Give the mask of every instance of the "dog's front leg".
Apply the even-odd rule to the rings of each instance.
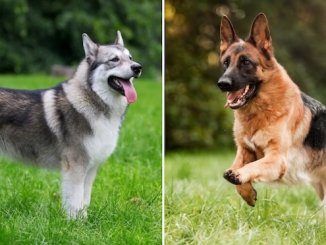
[[[224,178],[228,179],[228,173],[233,171],[242,167],[246,164],[251,162],[255,160],[255,155],[251,152],[239,146],[237,149],[237,152],[236,157],[234,161],[229,170],[225,171],[224,176]],[[255,189],[253,187],[251,182],[247,182],[249,183],[245,183],[238,185],[236,185],[236,189],[240,196],[245,200],[248,205],[253,206],[254,206],[257,199],[257,193]]]
[[[98,166],[91,166],[87,171],[85,180],[84,185],[84,203],[85,207],[88,207],[90,204],[91,196],[92,186],[97,173]]]
[[[62,171],[62,192],[63,206],[67,213],[68,218],[75,219],[80,216],[85,217],[87,214],[85,209],[84,211],[84,183],[86,175],[85,166],[72,162],[67,162],[63,164]]]
[[[227,180],[236,185],[241,185],[245,183],[256,182],[271,182],[282,178],[286,170],[286,166],[280,155],[273,151],[269,153],[264,157],[256,161],[249,163],[245,165],[241,168],[234,170],[229,170],[226,177]]]

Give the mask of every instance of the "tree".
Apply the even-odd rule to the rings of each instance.
[[[157,0],[125,1],[112,0],[108,1],[97,0],[93,1],[62,0],[52,1],[18,0],[13,1],[1,0],[0,19],[1,24],[0,29],[0,72],[36,72],[43,71],[55,63],[60,63],[71,65],[79,61],[83,56],[81,34],[86,32],[95,40],[100,43],[113,43],[117,29],[121,30],[127,45],[138,60],[142,61],[145,73],[152,75],[161,71],[161,2]]]

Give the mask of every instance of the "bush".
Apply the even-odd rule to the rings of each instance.
[[[17,0],[13,1],[1,0],[0,19],[0,71],[8,73],[36,72],[48,70],[51,65],[57,63],[72,65],[83,58],[81,35],[84,32],[88,33],[93,40],[102,43],[112,43],[115,38],[116,30],[120,29],[128,46],[132,50],[133,56],[143,64],[148,75],[160,72],[161,66],[161,2],[157,0],[127,1],[112,0],[108,1],[90,1],[64,0],[49,1]]]

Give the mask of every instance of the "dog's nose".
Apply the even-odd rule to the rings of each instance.
[[[223,91],[230,91],[232,88],[232,82],[230,78],[226,77],[222,77],[222,79],[221,77],[217,83],[217,86]]]
[[[142,69],[142,66],[139,64],[133,64],[131,67],[132,71],[137,75],[139,75]]]

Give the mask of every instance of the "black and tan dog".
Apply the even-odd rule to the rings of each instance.
[[[255,19],[252,25],[249,37],[245,41],[238,38],[230,21],[225,15],[222,19],[220,30],[221,41],[220,48],[220,58],[225,71],[218,82],[218,87],[226,93],[227,101],[226,106],[234,110],[235,121],[234,126],[234,135],[237,148],[237,154],[231,167],[224,173],[224,177],[230,182],[236,185],[237,191],[249,205],[254,206],[256,201],[256,192],[252,185],[253,182],[309,183],[313,185],[324,205],[326,205],[326,109],[324,105],[303,93],[291,79],[283,67],[278,63],[273,54],[272,42],[266,16],[261,13]]]

